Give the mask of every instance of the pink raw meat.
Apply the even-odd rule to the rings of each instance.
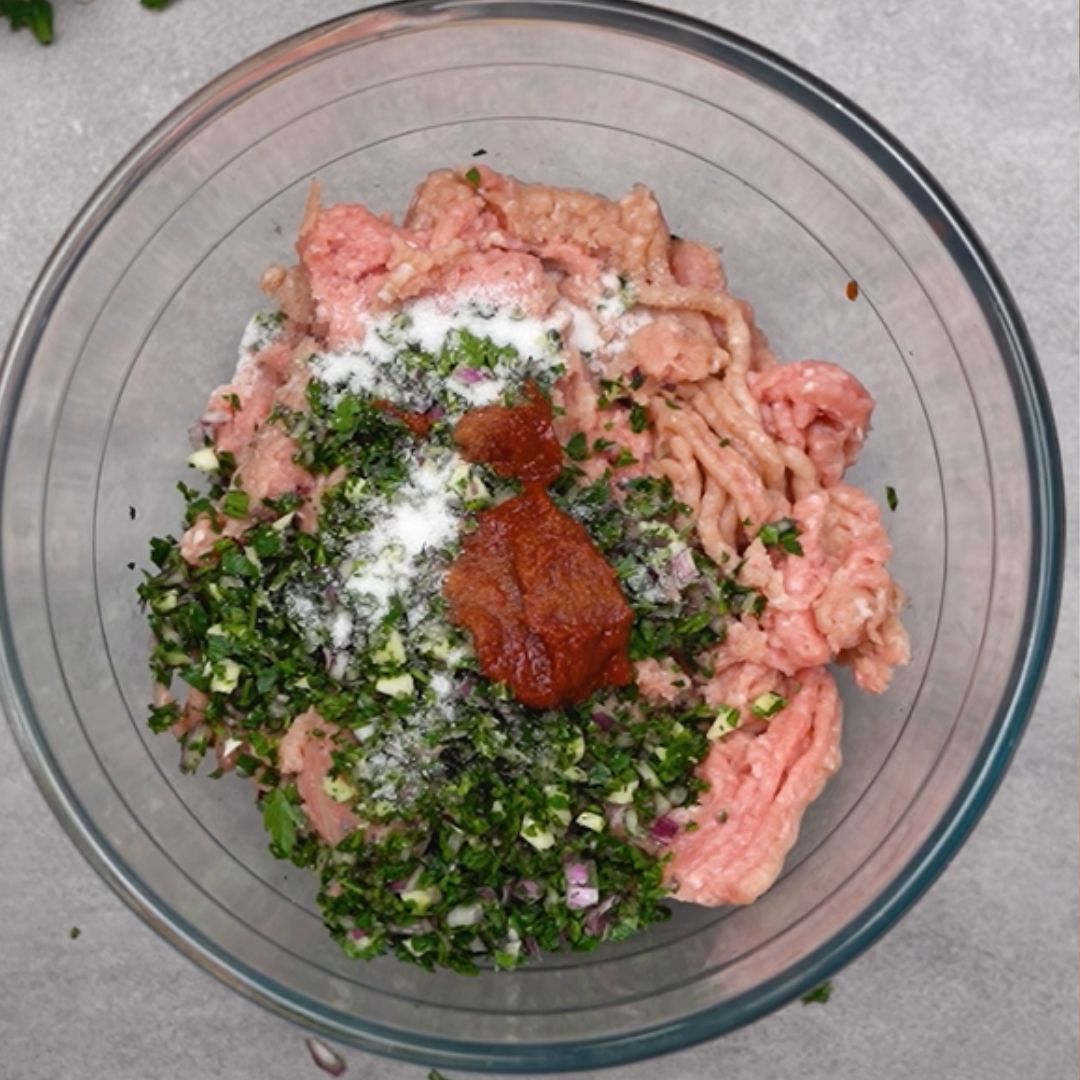
[[[711,785],[696,806],[676,813],[682,828],[670,845],[672,857],[665,867],[665,878],[677,899],[711,906],[752,903],[774,883],[797,836],[802,815],[840,765],[841,706],[832,677],[820,667],[799,672],[796,677],[801,688],[759,734],[740,729],[714,744],[698,773]],[[697,831],[687,832],[684,825],[694,822]]]
[[[837,365],[823,361],[809,360],[775,365],[764,371],[748,373],[748,385],[761,407],[764,428],[773,437],[805,451],[817,469],[822,485],[829,486],[839,482],[845,469],[855,461],[868,429],[874,400],[855,377]]]
[[[726,279],[718,257],[712,249],[700,243],[681,239],[672,242],[670,259],[672,271],[676,281],[680,285],[704,288],[714,292],[720,292],[726,290]]]
[[[876,694],[887,689],[893,668],[909,662],[909,641],[898,617],[905,598],[885,567],[892,550],[876,504],[863,491],[842,483],[801,498],[793,505],[792,516],[799,526],[802,555],[766,550],[758,539],[745,551],[741,581],[762,591],[768,602],[764,615],[757,621],[747,618],[730,626],[725,642],[714,652],[714,661],[721,666],[738,660],[765,664],[790,676],[800,669],[825,663],[832,657],[852,665],[857,685]]]
[[[235,454],[246,446],[269,416],[273,408],[277,391],[292,358],[292,347],[284,341],[276,341],[241,363],[231,383],[220,388],[211,396],[204,419],[204,425],[213,433],[215,449]],[[239,400],[239,404],[232,400],[233,395]]]
[[[333,740],[340,729],[335,725],[324,720],[316,710],[310,709],[295,718],[278,747],[278,764],[282,773],[296,776],[297,789],[303,801],[303,807],[313,828],[327,844],[334,846],[361,824],[349,807],[333,799],[323,788],[323,782],[331,771]]]
[[[651,376],[661,383],[694,382],[720,370],[726,356],[706,324],[705,333],[697,333],[676,315],[665,313],[635,332],[628,342],[628,350],[634,364],[645,374]]]

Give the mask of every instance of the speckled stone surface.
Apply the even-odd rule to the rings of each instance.
[[[1077,74],[1075,5],[1068,0],[755,0],[683,0],[669,5],[719,22],[797,61],[854,98],[905,142],[950,191],[996,257],[1030,326],[1054,400],[1068,473],[1072,517],[1067,591],[1055,654],[1029,730],[997,798],[970,840],[928,895],[887,937],[841,973],[827,1007],[795,1005],[726,1038],[667,1059],[618,1070],[628,1080],[664,1075],[672,1080],[799,1078],[803,1080],[1066,1080],[1077,1075],[1077,249]],[[5,724],[0,724],[0,1079],[9,1080],[203,1080],[214,1077],[283,1080],[319,1076],[304,1050],[302,1031],[240,997],[190,963],[134,916],[83,862],[40,797]],[[58,1],[58,41],[44,50],[26,34],[0,34],[0,334],[6,337],[20,304],[56,238],[106,172],[144,131],[204,82],[253,51],[307,25],[357,7],[347,1],[183,0],[161,15],[141,10],[135,0]],[[346,1052],[350,1076],[369,1080],[421,1080],[426,1070]]]

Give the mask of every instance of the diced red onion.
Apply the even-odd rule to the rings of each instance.
[[[529,936],[524,939],[524,943],[526,950],[531,957],[538,959],[542,956],[542,952],[536,938]]]
[[[486,886],[482,886],[476,889],[477,894],[481,899],[489,902],[493,902],[497,899],[497,895],[494,889]]]
[[[617,898],[615,895],[611,895],[589,912],[584,921],[584,928],[591,936],[598,937],[602,935],[608,924],[607,913],[615,903]]]
[[[684,548],[671,559],[668,568],[673,578],[680,587],[684,586],[694,581],[700,576],[695,564],[692,553],[689,548]]]
[[[470,384],[474,384],[488,379],[488,375],[481,370],[469,367],[458,367],[455,371],[455,377],[461,381]]]
[[[426,415],[430,420],[437,421],[443,418],[445,414],[444,408],[440,405],[436,404],[427,410]]]
[[[586,909],[595,905],[599,899],[599,890],[594,886],[571,886],[567,892],[567,907],[574,910]]]
[[[341,1076],[346,1070],[346,1064],[343,1058],[319,1040],[309,1037],[304,1040],[313,1062],[322,1070],[334,1077]]]
[[[514,893],[517,898],[529,902],[534,902],[542,897],[545,891],[543,887],[535,881],[527,879],[523,879],[515,884],[514,889]]]
[[[592,719],[602,730],[607,731],[614,725],[614,717],[609,713],[597,710],[593,712]]]
[[[565,871],[566,878],[568,885],[583,885],[588,884],[589,878],[589,867],[584,862],[571,862],[566,864]]]
[[[597,904],[599,897],[599,892],[597,886],[588,884],[593,876],[592,869],[587,863],[575,861],[565,864],[565,874],[567,886],[566,899],[567,907],[576,910],[587,908]]]
[[[677,834],[679,830],[678,823],[673,819],[667,816],[663,816],[656,819],[653,823],[650,829],[650,833],[653,839],[660,843],[665,844],[669,843]]]
[[[369,934],[365,931],[359,928],[355,928],[349,931],[349,937],[351,941],[361,946],[366,945],[371,939]],[[332,893],[328,889],[328,895],[340,895],[340,885],[338,893]]]
[[[418,883],[422,872],[421,868],[417,868],[408,878],[402,879],[398,879],[390,883],[388,887],[392,892],[399,893],[413,889]]]

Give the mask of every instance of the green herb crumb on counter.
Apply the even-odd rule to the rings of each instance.
[[[834,989],[830,980],[825,982],[803,995],[801,1000],[804,1005],[817,1003],[824,1004],[828,1002]]]
[[[7,18],[12,32],[24,28],[29,29],[38,42],[44,45],[52,44],[54,40],[54,10],[50,0],[0,0],[0,18]],[[153,10],[162,10],[168,6],[173,0],[141,0],[141,6]]]
[[[81,935],[81,931],[79,927],[74,926],[69,929],[68,935],[71,940],[75,940]]]

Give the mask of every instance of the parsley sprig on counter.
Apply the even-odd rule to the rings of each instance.
[[[0,18],[7,18],[12,31],[28,28],[40,44],[49,45],[54,41],[54,17],[53,6],[50,0],[0,0]],[[140,0],[142,7],[154,10],[161,10],[168,6],[173,0]]]

